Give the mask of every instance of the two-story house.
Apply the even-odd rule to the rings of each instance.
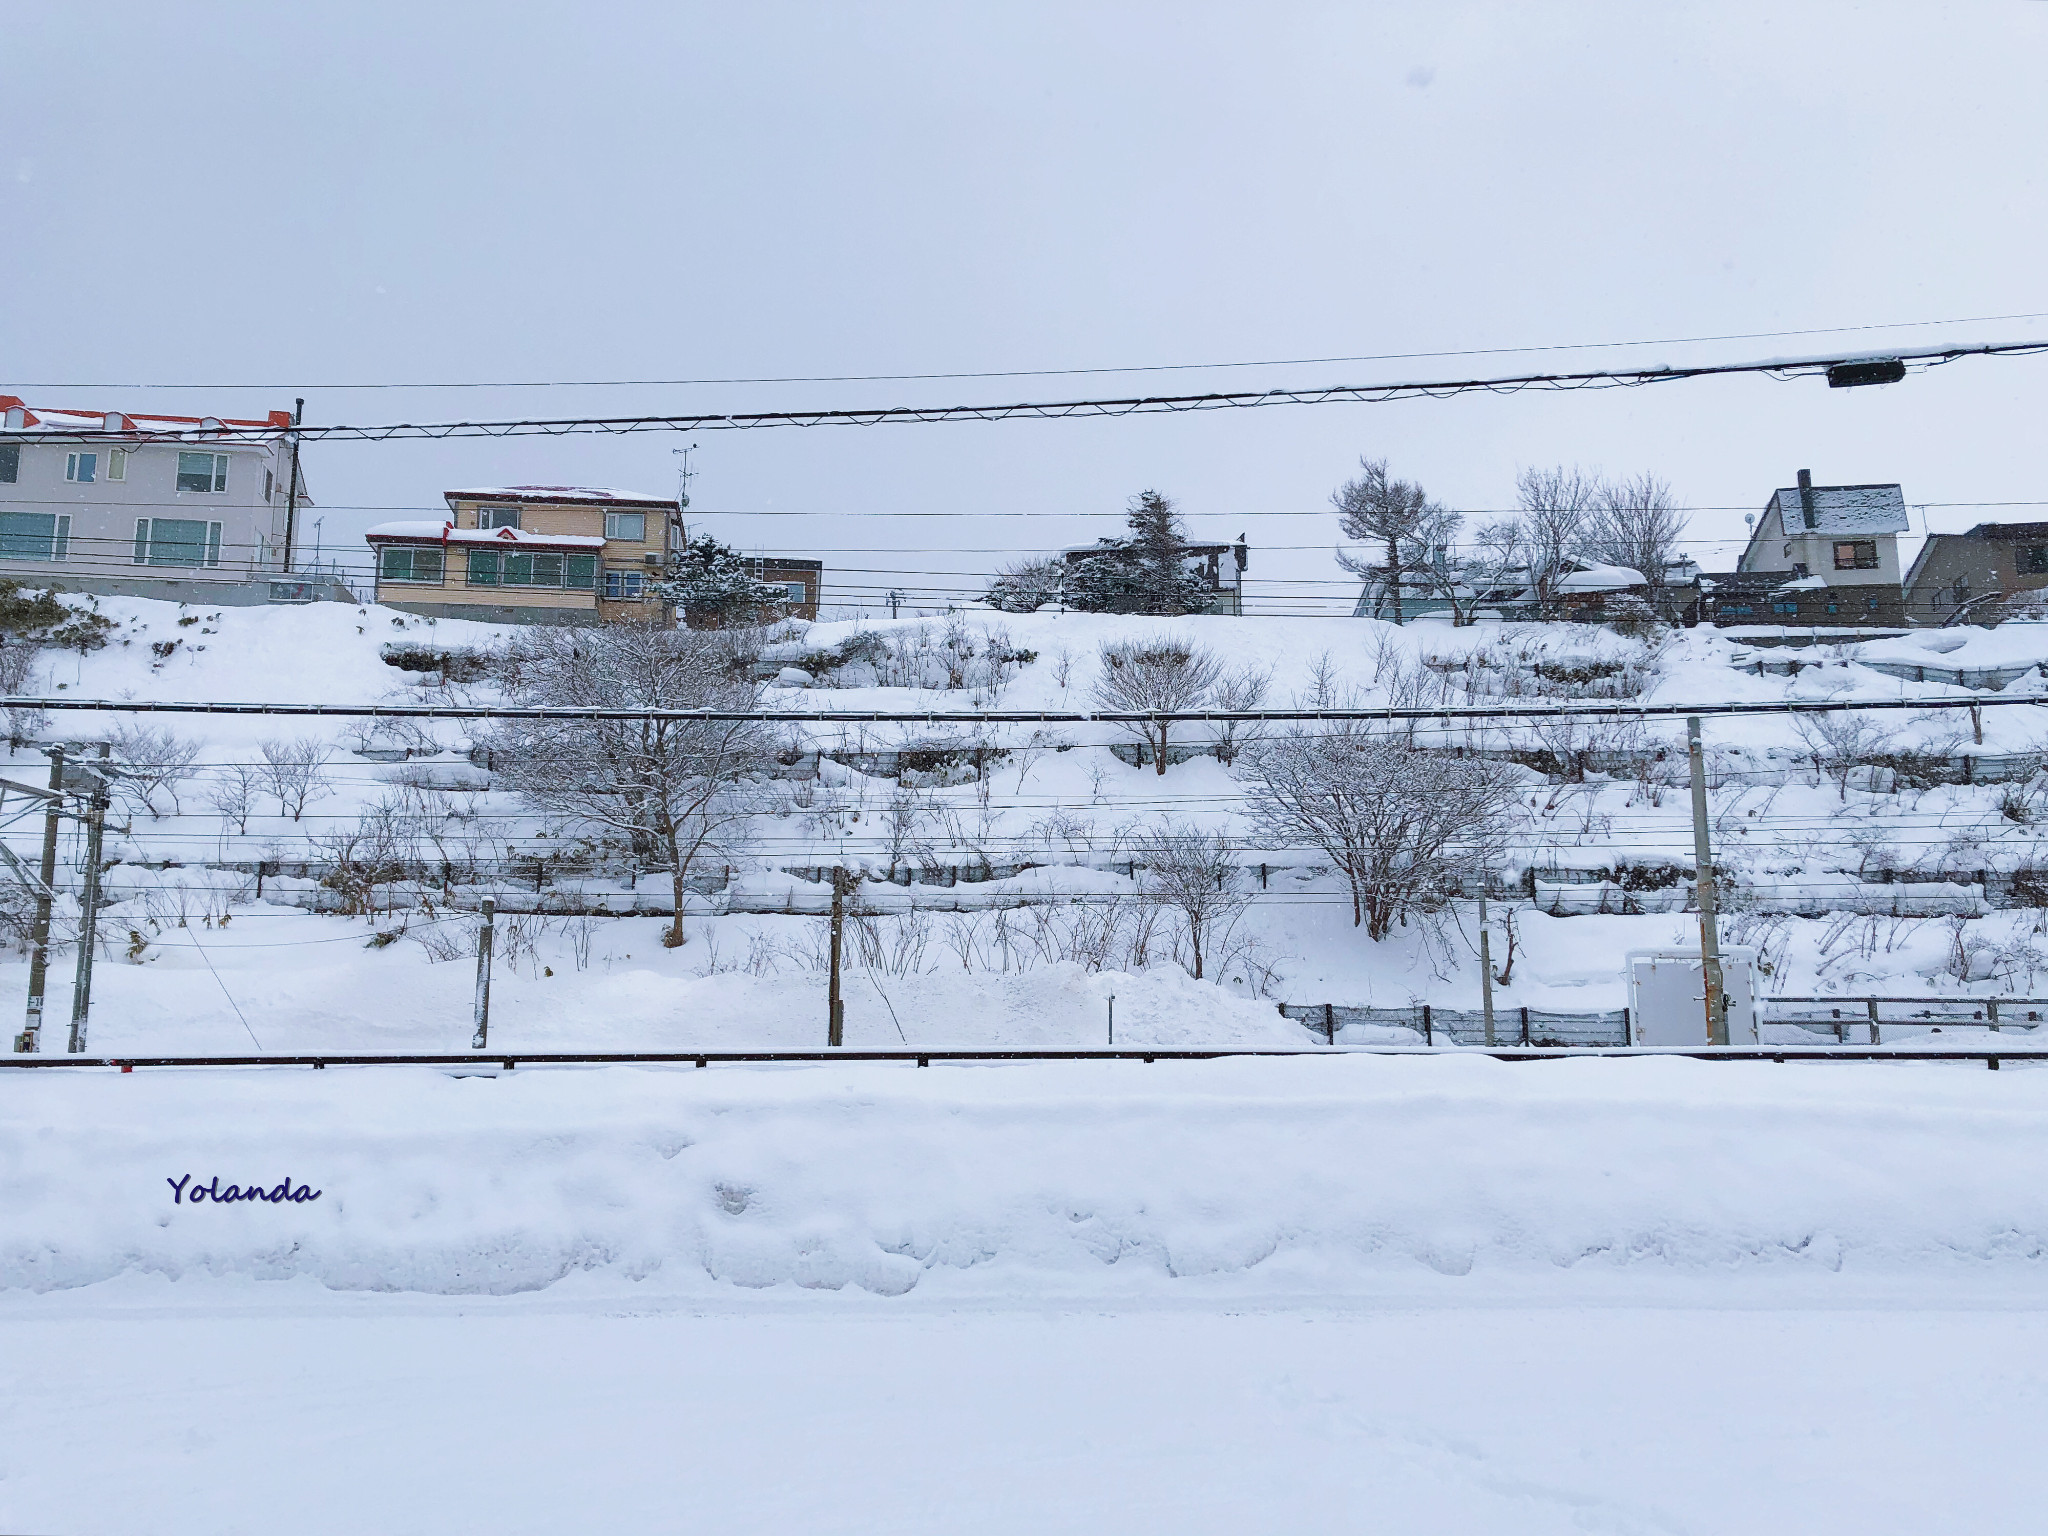
[[[1697,616],[1718,625],[1772,625],[1849,627],[1900,626],[1906,622],[1897,540],[1908,528],[1907,510],[1899,484],[1814,486],[1809,470],[1800,470],[1797,485],[1776,490],[1753,528],[1736,572],[1702,575]]]
[[[601,622],[674,623],[674,608],[660,602],[654,589],[682,542],[681,509],[676,500],[602,489],[551,486],[446,491],[447,520],[390,522],[371,528],[366,535],[376,561],[376,601],[421,615],[503,623],[574,624]]]
[[[1907,612],[1915,622],[1941,625],[1951,621],[1992,624],[2008,614],[2005,599],[2048,590],[2048,523],[1981,523],[1962,534],[1933,534],[1926,540],[1905,579]]]
[[[308,505],[301,467],[294,496],[290,412],[274,411],[261,420],[33,408],[17,397],[0,395],[0,575],[51,589],[245,605],[313,593],[288,579],[296,520]]]

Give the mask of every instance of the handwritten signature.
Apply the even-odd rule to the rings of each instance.
[[[294,1187],[289,1177],[268,1189],[255,1185],[244,1187],[232,1183],[223,1188],[217,1175],[207,1184],[193,1184],[187,1188],[193,1176],[189,1174],[175,1180],[165,1178],[173,1191],[174,1203],[199,1203],[203,1200],[224,1203],[258,1200],[271,1203],[281,1202],[304,1203],[318,1200],[323,1192],[302,1184]]]

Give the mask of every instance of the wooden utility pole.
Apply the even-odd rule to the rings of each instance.
[[[47,805],[33,929],[25,1028],[16,1041],[17,1053],[39,1053],[47,977],[49,942],[62,801],[53,798]],[[61,793],[64,764],[64,749],[60,746],[51,749],[51,791]]]
[[[472,1047],[479,1050],[487,1048],[490,978],[493,943],[495,903],[493,898],[485,897],[482,903],[482,913],[478,936],[478,954],[474,1004],[474,1031]]]
[[[841,990],[841,969],[843,942],[844,902],[847,885],[847,873],[842,867],[834,866],[831,872],[832,890],[830,925],[830,968],[828,1006],[828,1046],[837,1048],[843,1044],[843,1002]]]
[[[1493,990],[1493,979],[1491,971],[1487,903],[1483,888],[1479,900],[1479,954],[1482,970],[1482,996],[1485,1044],[1490,1047],[1495,1044],[1495,1020]],[[1482,874],[1482,882],[1486,877]]]
[[[1728,1035],[1723,971],[1718,938],[1717,901],[1711,854],[1700,717],[1690,716],[1687,721],[1696,868],[1696,887],[1700,918],[1703,986],[1708,1045],[1727,1046]]]
[[[297,431],[291,433],[291,447],[284,545],[284,574],[288,577],[292,572],[295,555],[296,518],[300,482],[299,443]],[[304,404],[303,397],[296,401],[292,419],[295,428],[301,424]]]
[[[98,771],[88,770],[95,779],[87,815],[86,857],[80,902],[78,946],[71,1025],[68,1048],[75,1055],[86,1050],[100,888],[100,869],[105,815],[109,802],[105,769],[110,753],[110,744],[100,744]]]

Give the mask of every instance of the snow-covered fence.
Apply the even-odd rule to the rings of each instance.
[[[1322,1004],[1281,1004],[1280,1013],[1332,1044],[1346,1027],[1361,1026],[1412,1030],[1421,1043],[1485,1044],[1485,1024],[1483,1011],[1440,1008],[1421,1003],[1398,1007]],[[1570,1012],[1506,1006],[1495,1009],[1495,1043],[1504,1045],[1573,1046],[1611,1046],[1628,1044],[1628,1010]]]

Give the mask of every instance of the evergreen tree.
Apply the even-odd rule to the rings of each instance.
[[[660,598],[680,609],[691,629],[721,629],[751,626],[772,620],[789,604],[783,588],[752,576],[744,556],[706,534],[690,540],[669,579],[655,585]]]
[[[1190,566],[1189,546],[1172,500],[1150,488],[1132,499],[1127,513],[1128,538],[1102,543],[1102,551],[1077,562],[1068,584],[1068,605],[1082,611],[1177,616],[1200,612],[1209,606],[1215,595],[1204,578]]]

